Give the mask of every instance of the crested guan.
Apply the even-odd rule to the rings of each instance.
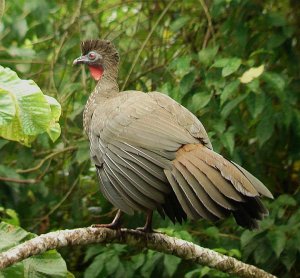
[[[84,129],[90,141],[90,150],[91,158],[96,167],[102,193],[113,205],[119,209],[113,223],[94,226],[119,228],[121,211],[131,215],[136,211],[147,212],[146,225],[141,229],[146,232],[152,231],[152,216],[153,210],[157,209],[162,217],[168,216],[172,221],[181,223],[188,218],[195,220],[202,218],[213,221],[227,217],[232,213],[238,225],[251,229],[258,228],[258,221],[269,213],[260,200],[260,196],[273,197],[269,190],[256,178],[242,167],[214,152],[206,131],[200,121],[188,110],[166,95],[156,92],[145,93],[138,91],[126,91],[120,92],[117,84],[119,56],[117,50],[110,41],[102,40],[88,40],[81,43],[82,56],[74,60],[73,65],[82,64],[87,65],[93,78],[98,82],[87,102],[83,114]]]

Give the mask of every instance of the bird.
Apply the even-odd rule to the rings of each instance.
[[[198,118],[187,109],[165,94],[154,91],[146,93],[134,90],[120,92],[117,80],[120,59],[118,51],[111,41],[99,39],[81,41],[81,56],[74,60],[73,65],[78,65],[82,64],[88,67],[92,78],[98,83],[90,95],[85,106],[83,114],[83,126],[90,143],[90,155],[100,181],[100,190],[106,199],[118,210],[112,222],[108,224],[95,224],[94,227],[120,228],[121,215],[124,213],[132,215],[136,212],[146,213],[146,224],[139,230],[145,232],[152,232],[152,220],[153,212],[157,211],[163,218],[167,217],[174,223],[182,223],[188,219],[194,220],[205,219],[214,223],[220,219],[224,219],[232,215],[238,225],[251,230],[259,228],[259,221],[268,215],[268,210],[261,201],[261,197],[273,198],[272,194],[263,183],[246,170],[234,162],[228,160],[214,151],[206,130]]]

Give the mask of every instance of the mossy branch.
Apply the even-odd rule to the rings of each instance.
[[[44,252],[48,250],[54,249],[66,246],[82,245],[100,243],[121,243],[136,247],[141,249],[146,248],[167,254],[171,254],[180,258],[211,267],[227,273],[236,275],[240,277],[273,278],[274,276],[254,266],[246,264],[234,258],[223,255],[209,249],[199,246],[187,241],[159,233],[145,233],[135,230],[125,229],[117,230],[113,230],[105,228],[81,228],[70,230],[62,230],[41,235],[14,247],[0,254],[0,269],[2,269],[27,258]]]

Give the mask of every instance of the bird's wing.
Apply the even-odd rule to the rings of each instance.
[[[201,143],[210,149],[212,149],[212,146],[206,131],[204,127],[197,117],[184,107],[168,96],[157,92],[152,92],[148,94],[157,102],[157,104],[161,107],[167,111],[178,124],[178,125],[182,127],[191,135],[201,141]]]

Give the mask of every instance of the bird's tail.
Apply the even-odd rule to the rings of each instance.
[[[220,155],[214,152],[201,144],[187,144],[180,148],[177,152],[176,158],[173,162],[173,166],[171,170],[165,170],[165,173],[179,202],[187,216],[192,219],[196,219],[203,218],[214,221],[227,217],[231,212],[237,223],[242,226],[249,229],[253,229],[258,227],[258,220],[260,220],[269,213],[260,200],[259,196],[273,197],[269,190],[256,178],[247,171],[236,164],[225,159]]]

